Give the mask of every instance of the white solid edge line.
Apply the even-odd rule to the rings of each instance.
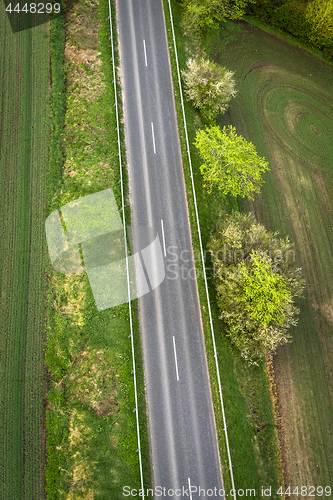
[[[190,496],[190,500],[192,500],[191,486],[190,479],[191,478],[188,478],[189,488]]]
[[[154,129],[153,122],[151,122],[152,135],[153,141],[154,154],[156,154],[156,149],[155,140]]]
[[[179,377],[178,366],[176,350],[175,338],[173,335],[173,343],[174,351],[175,363],[176,371],[177,381],[179,381]]]
[[[233,474],[231,456],[228,437],[222,390],[216,345],[211,308],[206,273],[204,255],[201,234],[199,218],[195,188],[193,176],[193,172],[191,158],[187,127],[182,88],[180,71],[179,67],[176,42],[174,28],[171,4],[170,0],[168,0],[171,24],[174,46],[178,78],[178,82],[180,93],[184,126],[187,148],[191,177],[192,189],[194,197],[194,201],[198,233],[199,237],[200,249],[205,285],[209,316],[210,320],[211,333],[213,342],[214,353],[220,397],[221,406],[224,426],[224,430],[227,450],[232,487],[234,500],[236,500],[236,493]]]
[[[116,116],[118,143],[118,151],[120,170],[121,191],[122,203],[122,212],[124,236],[127,277],[128,301],[129,309],[130,331],[132,354],[133,373],[136,416],[137,439],[138,445],[138,451],[142,496],[143,500],[145,499],[142,461],[139,421],[138,401],[136,377],[136,368],[134,346],[133,323],[131,303],[130,281],[128,260],[127,237],[125,211],[125,200],[123,179],[122,166],[121,146],[120,139],[119,118],[117,100],[117,84],[114,60],[113,30],[112,23],[111,0],[109,0],[109,6],[110,34],[112,54],[113,77],[115,100]]]
[[[146,46],[145,40],[143,40],[144,50],[145,61],[145,65],[148,66],[147,61]]]
[[[165,240],[164,227],[163,220],[161,220],[162,234],[163,241],[164,255],[166,258],[166,247]]]

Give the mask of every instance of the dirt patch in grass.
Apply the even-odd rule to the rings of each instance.
[[[321,309],[325,316],[328,320],[329,322],[333,323],[333,297],[332,299],[325,303],[321,305]],[[315,305],[314,307],[316,307]]]
[[[76,400],[83,404],[88,406],[100,417],[112,415],[116,415],[119,411],[118,393],[120,388],[119,379],[120,375],[115,369],[115,356],[110,352],[103,350],[93,349],[89,348],[82,350],[74,362],[68,380],[72,395],[71,398],[74,402]]]
[[[306,452],[306,436],[300,398],[299,394],[293,383],[291,372],[285,373],[286,366],[280,362],[276,355],[274,364],[275,374],[279,382],[278,387],[278,409],[281,428],[280,439],[283,461],[286,466],[284,470],[286,488],[290,485],[314,485],[308,454]],[[284,401],[288,400],[288,410],[286,413]],[[290,464],[294,462],[293,472],[290,471]],[[283,379],[287,379],[289,383],[283,384]],[[281,371],[281,370],[283,370],[283,377]]]
[[[74,275],[67,274],[64,281],[60,275],[55,275],[54,278],[53,284],[55,291],[53,299],[53,308],[58,311],[62,315],[70,315],[72,323],[81,328],[84,324],[84,313],[85,295],[84,284],[82,280],[78,281]]]
[[[315,179],[320,190],[322,206],[327,213],[332,213],[332,207],[325,183],[323,179],[320,175],[315,174]]]

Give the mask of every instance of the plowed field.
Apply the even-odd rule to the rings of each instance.
[[[39,500],[44,498],[43,460],[44,456],[43,429],[43,357],[44,289],[43,275],[44,257],[44,229],[46,198],[45,181],[47,166],[48,137],[46,99],[48,91],[48,37],[45,25],[13,34],[4,9],[4,3],[0,2],[0,222],[0,437],[0,498],[8,500]]]
[[[299,325],[292,330],[293,342],[279,350],[274,360],[282,422],[283,452],[286,476],[286,486],[291,485],[291,491],[298,486],[327,486],[333,483],[333,222],[333,66],[301,49],[245,23],[239,24],[227,23],[221,28],[220,35],[210,42],[210,57],[235,72],[238,94],[221,124],[233,123],[238,132],[254,143],[260,155],[267,156],[272,170],[265,175],[266,183],[252,205],[243,203],[243,211],[253,210],[258,218],[270,230],[278,230],[282,236],[289,235],[296,244],[296,258],[306,280],[306,297],[299,303],[301,310]]]

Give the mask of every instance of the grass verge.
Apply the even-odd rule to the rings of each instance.
[[[50,267],[47,272],[50,277],[46,359],[49,371],[48,407],[47,411],[48,445],[47,493],[49,499],[115,499],[122,498],[122,488],[126,485],[139,488],[140,480],[137,447],[136,421],[134,409],[134,392],[128,304],[98,312],[93,297],[86,274],[78,275],[60,274]],[[64,159],[61,178],[57,167],[55,185],[59,186],[49,203],[50,211],[80,197],[111,187],[120,208],[120,180],[112,75],[108,2],[101,0],[68,4],[66,18],[66,38],[55,37],[55,50],[64,54],[66,82],[66,110],[63,133],[58,133],[58,150],[61,136]],[[147,487],[150,482],[149,457],[142,361],[139,335],[137,305],[134,301],[133,308],[140,425],[144,475]],[[61,115],[52,115],[58,121],[53,130],[61,129]]]
[[[331,64],[333,64],[333,62],[331,57],[326,56],[324,52],[303,40],[294,36],[291,34],[275,26],[269,25],[263,21],[253,16],[248,15],[243,17],[244,21],[266,32],[279,37],[291,44],[298,47],[303,49],[316,56],[325,60]]]
[[[261,486],[272,487],[272,498],[280,498],[276,493],[283,480],[281,470],[281,462],[276,429],[279,424],[275,421],[272,409],[272,401],[273,393],[267,372],[264,364],[249,367],[240,357],[238,353],[230,344],[224,335],[221,322],[218,317],[218,310],[212,274],[207,260],[206,265],[219,363],[228,430],[229,442],[236,490],[254,489],[256,498],[261,497]],[[203,187],[200,171],[200,160],[193,143],[197,130],[203,126],[200,117],[186,101],[185,110],[187,121],[194,178],[203,244],[205,249],[215,225],[216,218],[220,217],[222,211],[230,212],[239,209],[236,199],[221,196],[216,190],[209,196]],[[228,470],[229,466],[227,458],[214,357],[207,307],[204,281],[200,271],[198,281],[198,286],[202,312],[205,340],[219,442],[223,476],[226,490],[231,488],[230,476]],[[164,5],[174,86],[180,138],[194,249],[195,253],[199,253],[199,245],[188,159],[184,132],[178,81],[169,14],[168,1],[164,0]],[[194,50],[202,50],[197,41],[192,40],[181,31],[181,12],[177,1],[171,1],[180,69],[185,69],[187,59]]]

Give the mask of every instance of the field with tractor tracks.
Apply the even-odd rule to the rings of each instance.
[[[279,232],[282,237],[289,235],[296,245],[295,259],[302,269],[306,283],[305,298],[299,301],[301,311],[299,323],[292,331],[293,342],[279,349],[274,361],[281,418],[282,450],[285,467],[285,484],[291,486],[291,493],[296,487],[307,486],[329,486],[333,480],[332,456],[333,452],[333,259],[333,66],[305,51],[246,23],[227,23],[205,40],[207,52],[211,59],[234,71],[238,93],[229,110],[221,119],[221,125],[233,124],[237,132],[255,144],[258,153],[269,160],[271,169],[265,176],[265,184],[253,203],[242,203],[242,211],[253,211],[260,222],[264,223],[267,229]]]
[[[2,3],[0,7],[0,172],[0,280],[1,284],[0,321],[0,498],[8,500],[40,500],[44,498],[44,477],[43,394],[44,387],[43,368],[44,297],[45,289],[43,270],[45,265],[44,228],[46,209],[46,175],[48,160],[48,130],[46,98],[49,90],[48,63],[48,33],[45,25],[13,34]]]

